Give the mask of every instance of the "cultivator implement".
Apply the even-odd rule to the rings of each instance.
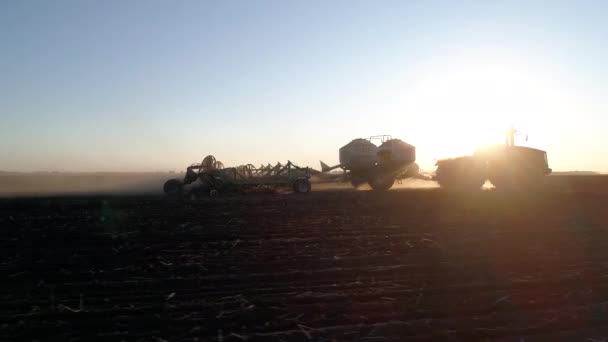
[[[307,167],[300,167],[290,161],[285,164],[278,163],[274,165],[268,164],[257,168],[251,164],[225,168],[222,163],[209,154],[200,164],[194,164],[187,168],[186,174],[183,180],[173,179],[166,182],[164,186],[164,192],[168,195],[181,195],[185,193],[214,196],[225,190],[239,190],[247,188],[263,186],[276,186],[291,187],[296,193],[307,193],[312,189],[309,180],[311,173],[311,169]]]

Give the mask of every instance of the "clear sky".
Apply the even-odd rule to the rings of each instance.
[[[4,0],[0,2],[0,170],[27,171],[177,171],[211,153],[228,165],[290,160],[317,168],[319,158],[330,164],[338,162],[337,149],[354,138],[387,133],[416,145],[420,166],[433,171],[433,159],[470,153],[481,144],[502,140],[502,132],[511,122],[530,135],[527,145],[547,150],[553,170],[592,170],[608,172],[608,1],[554,1],[157,1],[153,0],[51,1]]]

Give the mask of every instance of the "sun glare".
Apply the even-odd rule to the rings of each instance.
[[[484,145],[504,142],[504,133],[511,124],[523,130],[529,126],[528,115],[539,107],[539,100],[547,97],[542,94],[544,90],[542,79],[528,67],[499,61],[491,62],[477,62],[453,63],[431,65],[418,75],[416,82],[407,90],[405,104],[407,111],[420,116],[415,124],[419,127],[426,127],[414,138],[421,152],[436,159],[471,154],[475,149]],[[517,143],[524,143],[523,139],[519,139]]]

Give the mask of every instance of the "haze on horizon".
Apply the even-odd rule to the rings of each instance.
[[[553,170],[587,170],[608,172],[607,110],[608,72],[608,3],[600,1],[240,1],[55,1],[4,1],[0,3],[0,116],[0,171],[178,171],[212,153],[227,165],[290,161],[318,168],[318,160],[337,163],[337,149],[354,138],[387,133],[417,146],[420,166],[432,171],[434,159],[471,153],[482,144],[503,141],[502,133],[511,123],[530,136],[528,143],[521,139],[517,143],[546,150]]]

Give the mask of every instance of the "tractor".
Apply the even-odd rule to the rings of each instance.
[[[553,171],[548,166],[547,155],[545,151],[528,147],[515,146],[515,140],[516,130],[512,127],[506,132],[505,144],[480,148],[471,156],[466,156],[440,160],[436,162],[437,170],[434,178],[442,188],[458,190],[471,190],[480,189],[488,179],[496,189],[502,190],[517,191],[533,189],[541,185],[544,177]]]

